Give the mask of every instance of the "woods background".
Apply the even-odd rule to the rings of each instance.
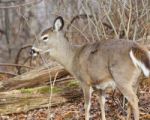
[[[0,88],[2,97],[0,101],[0,111],[4,114],[20,112],[22,108],[26,103],[21,106],[17,106],[12,110],[6,110],[8,106],[7,98],[11,99],[13,97],[18,95],[18,91],[13,95],[11,90],[17,90],[28,88],[34,88],[38,87],[49,86],[50,83],[49,78],[50,76],[48,71],[42,71],[46,68],[40,68],[39,66],[43,65],[50,66],[51,71],[54,71],[51,76],[54,79],[73,79],[62,67],[52,68],[58,64],[53,61],[47,56],[40,56],[36,58],[32,58],[30,54],[30,49],[35,40],[37,40],[40,32],[53,24],[53,20],[58,16],[64,17],[65,23],[65,28],[66,36],[72,44],[82,44],[86,42],[92,42],[100,40],[123,39],[128,39],[136,41],[149,46],[150,38],[150,0],[0,0]],[[142,82],[142,91],[149,90],[147,81],[143,84]],[[32,107],[30,105],[23,111],[27,111],[36,107],[43,103],[36,102],[38,103]],[[47,97],[43,104],[50,103]],[[37,72],[32,69],[38,66]],[[5,95],[9,91],[10,96]],[[150,105],[150,101],[147,101],[147,104]],[[35,76],[38,72],[40,76]],[[58,72],[62,73],[57,76]],[[74,96],[80,96],[80,91],[79,94]],[[150,113],[149,109],[146,113]],[[43,75],[48,77],[42,77]],[[16,109],[20,107],[18,111]],[[12,106],[14,103],[12,101]],[[145,92],[142,93],[145,95]],[[20,75],[24,75],[23,77]],[[149,96],[148,92],[146,92]]]

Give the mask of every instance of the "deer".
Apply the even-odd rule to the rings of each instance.
[[[64,21],[63,17],[59,16],[54,20],[53,26],[46,29],[40,34],[39,40],[34,43],[31,49],[32,55],[36,56],[38,54],[44,54],[48,53],[49,56],[54,59],[60,64],[71,74],[78,80],[80,84],[83,91],[84,98],[85,116],[85,120],[89,120],[90,118],[91,97],[94,90],[97,94],[101,112],[101,119],[106,120],[105,113],[105,94],[107,89],[110,88],[115,89],[119,89],[119,90],[127,100],[129,105],[127,111],[127,120],[131,120],[131,116],[132,112],[135,120],[139,120],[139,116],[138,99],[137,95],[136,95],[139,84],[139,77],[142,73],[147,77],[149,77],[150,71],[150,54],[147,48],[143,45],[137,43],[137,42],[130,40],[125,40],[119,39],[98,41],[93,43],[88,43],[81,45],[75,45],[71,44],[65,36],[64,27]]]

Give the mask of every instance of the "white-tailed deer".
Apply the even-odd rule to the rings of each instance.
[[[127,119],[129,120],[131,116],[131,109],[133,113],[135,120],[139,120],[139,116],[138,99],[136,95],[137,88],[139,83],[138,78],[142,71],[148,78],[150,71],[150,61],[148,49],[132,41],[126,40],[120,40],[102,41],[90,44],[87,44],[80,46],[71,45],[68,41],[64,34],[63,30],[64,22],[62,17],[57,17],[54,22],[54,26],[45,30],[41,35],[40,40],[35,43],[32,48],[32,54],[40,53],[42,54],[47,53],[59,63],[63,65],[65,68],[67,70],[79,80],[81,84],[83,90],[85,102],[85,120],[89,120],[89,113],[91,102],[91,95],[93,90],[96,90],[99,96],[99,100],[102,116],[102,120],[106,120],[105,115],[105,98],[104,94],[106,89],[110,87],[115,88],[117,87],[128,101],[130,106],[128,110],[128,114]]]

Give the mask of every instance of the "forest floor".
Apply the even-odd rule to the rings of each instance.
[[[80,97],[73,99],[70,101],[66,103],[48,108],[47,107],[43,108],[36,109],[30,110],[26,112],[16,113],[5,115],[0,117],[0,120],[84,120],[84,104],[83,95],[80,96]],[[116,92],[112,97],[112,93],[107,96],[106,97],[106,107],[105,112],[106,110],[106,116],[107,120],[125,120],[126,112],[126,111],[122,106],[122,102],[119,101],[122,100],[122,96]],[[144,87],[139,89],[139,102],[140,116],[140,120],[150,120],[150,88],[148,87]],[[89,120],[100,120],[100,116],[101,114],[97,100],[97,98],[96,94],[93,94],[92,99],[92,104],[90,112],[91,116],[91,119]],[[125,107],[126,109],[126,104]]]

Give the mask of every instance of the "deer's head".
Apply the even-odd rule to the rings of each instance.
[[[41,54],[55,52],[60,45],[61,45],[60,41],[62,41],[64,37],[64,32],[63,34],[62,30],[64,26],[64,21],[62,17],[60,16],[58,17],[54,20],[53,26],[43,31],[40,36],[39,40],[36,40],[31,50],[31,54],[34,56],[35,56],[39,53]]]

